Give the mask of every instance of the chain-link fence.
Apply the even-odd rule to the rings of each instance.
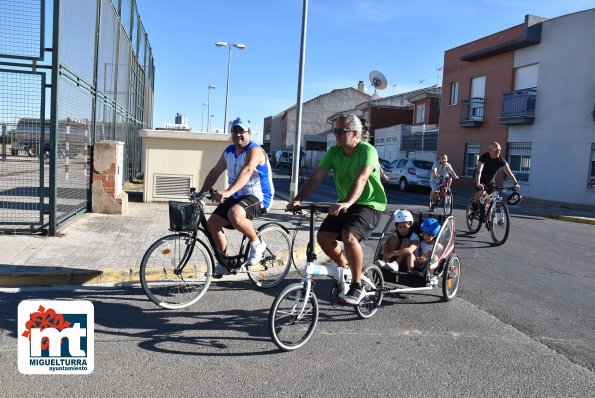
[[[5,232],[48,232],[52,235],[66,221],[90,208],[91,158],[93,143],[102,140],[116,140],[125,142],[124,179],[129,180],[141,174],[141,143],[138,130],[152,127],[154,64],[151,48],[134,0],[1,0],[0,8],[0,229]]]

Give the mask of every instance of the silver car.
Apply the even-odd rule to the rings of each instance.
[[[411,186],[419,186],[430,187],[429,179],[430,179],[433,162],[425,160],[409,159],[397,159],[390,163],[389,167],[385,168],[385,172],[389,178],[388,183],[391,184],[398,184],[400,191],[406,191]]]

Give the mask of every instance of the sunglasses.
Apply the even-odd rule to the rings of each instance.
[[[334,134],[341,136],[346,133],[350,132],[354,131],[353,130],[342,128],[334,128]]]

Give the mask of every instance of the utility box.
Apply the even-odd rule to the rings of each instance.
[[[101,141],[94,144],[93,157],[92,196],[92,212],[107,214],[124,214],[127,212],[128,200],[128,195],[122,190],[123,179],[124,142],[116,141]]]

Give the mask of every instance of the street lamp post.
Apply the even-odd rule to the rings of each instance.
[[[226,132],[227,122],[228,98],[229,91],[230,69],[231,50],[233,46],[241,50],[245,49],[246,46],[244,44],[238,43],[216,42],[215,45],[218,47],[223,47],[227,46],[229,50],[228,53],[228,57],[227,80],[226,95],[225,102],[224,125],[224,133]]]
[[[212,115],[209,116],[209,120],[212,121],[212,117],[213,119],[215,115],[210,114]]]
[[[205,106],[207,106],[207,104],[208,103],[204,102],[202,104],[202,110],[201,127],[201,132],[205,131],[204,130],[204,114]]]
[[[210,115],[210,90],[215,88],[217,87],[213,85],[209,85],[208,87],[208,91],[207,110],[207,114]],[[210,132],[210,125],[211,127],[210,121],[210,119],[211,121],[210,116],[207,121],[207,132]]]

